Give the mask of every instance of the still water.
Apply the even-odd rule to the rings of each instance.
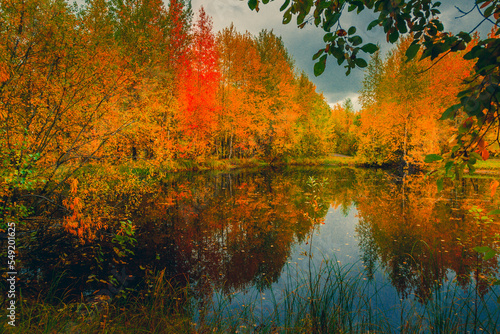
[[[494,235],[499,232],[497,224],[481,219],[489,210],[497,208],[496,198],[492,198],[488,179],[468,179],[455,186],[450,185],[438,193],[435,181],[415,176],[404,180],[382,171],[366,171],[347,169],[311,169],[269,170],[245,174],[220,174],[213,180],[212,189],[216,194],[211,205],[199,212],[199,222],[217,227],[208,235],[195,232],[198,247],[182,252],[192,257],[184,261],[192,266],[191,270],[224,294],[232,294],[231,311],[242,312],[250,300],[260,300],[252,310],[257,313],[266,314],[276,312],[274,308],[284,295],[307,283],[311,270],[314,275],[320,273],[326,261],[334,262],[336,270],[368,284],[355,283],[357,288],[367,290],[363,298],[370,300],[370,307],[381,311],[391,325],[400,326],[415,309],[420,310],[429,300],[452,304],[464,299],[470,304],[472,295],[485,300],[490,310],[475,310],[479,313],[490,314],[499,307],[496,301],[498,290],[492,291],[490,278],[498,275],[498,262],[496,258],[484,262],[472,248],[479,245],[494,246]],[[475,207],[484,212],[475,214],[469,210]],[[336,283],[353,281],[343,276]],[[311,177],[317,182],[316,186],[311,186]],[[461,310],[468,314],[468,307],[462,306]]]
[[[218,313],[246,312],[249,303],[253,303],[251,312],[263,319],[267,316],[284,317],[281,309],[298,310],[282,301],[284,296],[298,296],[305,288],[324,290],[330,285],[349,283],[357,295],[351,299],[352,312],[360,312],[355,303],[367,305],[383,314],[385,320],[398,328],[415,309],[419,312],[430,302],[456,303],[465,298],[469,305],[459,308],[466,313],[472,310],[478,323],[482,314],[498,314],[497,290],[490,279],[498,276],[498,259],[494,257],[486,261],[473,248],[477,246],[495,247],[495,234],[500,233],[497,217],[483,218],[489,210],[498,209],[499,196],[491,193],[489,178],[466,179],[456,185],[448,184],[439,193],[435,181],[422,176],[414,176],[403,179],[383,171],[342,168],[309,168],[295,168],[242,170],[237,171],[175,174],[158,182],[154,191],[138,192],[119,201],[114,207],[125,211],[136,227],[138,241],[130,260],[97,266],[82,260],[71,268],[81,278],[112,270],[140,278],[146,270],[165,270],[166,277],[173,277],[182,285],[189,285],[200,305],[224,300],[224,309]],[[214,314],[195,314],[195,321],[204,321]],[[470,300],[483,301],[481,308],[471,306]],[[442,301],[437,294],[453,295],[451,299]],[[474,214],[473,207],[484,211]],[[78,288],[89,290],[83,283]]]

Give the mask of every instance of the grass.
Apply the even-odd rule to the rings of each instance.
[[[183,171],[222,170],[227,170],[241,168],[248,168],[268,166],[271,164],[268,161],[254,157],[254,158],[211,159],[197,161],[193,160],[183,159],[168,161],[158,165],[152,161],[141,159],[124,161],[115,166],[109,164],[108,168],[114,169],[123,174],[133,174],[141,178],[156,174],[160,171],[165,173]],[[362,161],[356,157],[331,155],[326,157],[286,157],[281,160],[272,161],[274,165],[324,166],[349,167],[358,167],[363,166]],[[500,159],[489,159],[485,161],[477,161],[476,166],[476,173],[490,173],[500,170]],[[87,165],[78,171],[77,175],[84,171],[88,173],[95,173],[102,169],[102,165]]]
[[[267,294],[271,307],[265,308],[262,304],[262,292],[255,291],[253,296],[239,301],[237,296],[225,296],[219,293],[213,300],[194,301],[189,286],[177,286],[172,280],[168,280],[161,271],[145,279],[146,290],[131,291],[111,301],[104,300],[69,304],[48,302],[48,296],[30,301],[20,298],[17,326],[11,329],[12,333],[312,333],[462,333],[473,332],[496,333],[500,325],[498,308],[491,311],[487,306],[488,301],[479,297],[473,287],[465,294],[456,284],[449,284],[445,287],[436,284],[430,301],[424,306],[413,300],[409,303],[397,302],[381,307],[376,302],[383,297],[383,286],[375,281],[364,281],[353,265],[341,265],[334,259],[324,259],[317,269],[311,263],[311,269],[316,275],[289,267],[283,289]],[[401,316],[400,322],[396,324],[388,317],[389,312],[399,312]]]
[[[107,164],[104,169],[102,165],[88,165],[79,170],[75,176],[80,176],[84,173],[95,175],[101,173],[109,174],[133,175],[141,179],[145,179],[149,177],[162,176],[167,173],[186,171],[227,170],[270,166],[271,162],[256,158],[234,158],[230,159],[210,159],[197,161],[185,159],[167,161],[158,165],[151,161],[141,159],[135,160],[124,161],[117,165]],[[330,157],[300,158],[285,158],[282,160],[277,160],[272,163],[274,165],[327,166],[334,166],[338,167],[347,166],[354,167],[360,164],[355,157],[346,157],[328,156]]]
[[[297,165],[306,166],[328,166],[339,167],[346,166],[355,167],[359,165],[358,159],[351,157],[346,157],[328,156],[330,157],[300,158],[286,158],[270,161],[254,157],[248,158],[214,159],[196,160],[182,159],[165,161],[160,163],[153,160],[142,159],[132,160],[123,160],[118,163],[104,162],[94,164],[90,163],[82,166],[68,164],[59,168],[57,173],[54,177],[54,182],[65,180],[69,176],[82,180],[87,180],[91,174],[93,179],[100,178],[110,180],[110,186],[115,186],[126,180],[130,181],[129,177],[135,181],[154,181],[163,178],[169,174],[177,172],[188,171],[227,170],[273,166]],[[39,187],[43,186],[42,180],[46,177],[45,172],[41,171],[43,175],[37,176],[35,184]]]
[[[360,165],[359,159],[355,157],[341,156],[330,156],[326,157],[310,158],[305,157],[299,158],[289,158],[285,160],[286,164],[293,165],[299,165],[320,166],[335,166],[340,167],[344,166],[355,167]]]
[[[481,161],[482,160],[477,161],[476,166],[478,171],[483,170],[500,170],[500,159],[487,159],[489,160]]]
[[[189,301],[188,288],[176,287],[171,280],[165,279],[163,271],[154,276],[147,279],[147,283],[151,288],[146,291],[137,292],[131,291],[112,301],[104,299],[67,304],[61,303],[49,303],[46,296],[35,299],[21,299],[17,311],[16,327],[10,327],[5,323],[1,323],[0,332],[8,328],[11,333],[192,333],[191,312],[185,301]]]
[[[464,175],[465,178],[486,179],[490,179],[497,178],[500,171],[500,159],[489,159],[484,161],[482,160],[478,160],[475,165],[476,169],[473,174],[469,174],[467,168],[465,169],[466,173]]]

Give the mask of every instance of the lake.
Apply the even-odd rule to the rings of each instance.
[[[258,328],[269,321],[282,324],[308,312],[325,317],[337,317],[348,329],[381,330],[383,323],[399,331],[412,323],[432,332],[440,326],[440,314],[456,320],[463,331],[495,331],[499,313],[497,299],[499,291],[491,279],[498,276],[498,257],[485,260],[473,248],[477,246],[495,247],[500,231],[496,216],[483,217],[491,210],[498,208],[498,194],[491,195],[489,178],[467,178],[454,185],[447,180],[443,191],[438,191],[435,180],[421,176],[398,177],[385,171],[326,167],[287,167],[217,172],[175,173],[159,181],[152,188],[105,201],[135,225],[137,244],[125,238],[97,246],[82,245],[76,249],[63,241],[47,241],[50,245],[38,243],[23,254],[23,279],[47,290],[56,277],[66,296],[91,295],[99,290],[116,294],[103,277],[116,276],[115,287],[148,288],[143,284],[136,285],[148,272],[161,271],[180,286],[189,287],[193,310],[193,321],[199,325],[226,317],[246,315],[246,328]],[[67,255],[67,261],[55,260],[63,253]],[[432,320],[421,320],[430,313]]]

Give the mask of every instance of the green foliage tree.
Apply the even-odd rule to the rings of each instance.
[[[439,60],[449,54],[466,49],[467,45],[473,40],[472,35],[481,24],[488,22],[496,27],[500,22],[500,3],[496,0],[475,0],[472,10],[477,10],[483,18],[472,31],[453,34],[445,31],[444,24],[439,18],[441,3],[430,0],[401,0],[397,1],[383,0],[306,0],[285,0],[280,8],[283,13],[283,24],[290,23],[295,16],[298,28],[303,28],[309,21],[323,30],[325,47],[319,50],[312,58],[317,61],[314,68],[315,75],[319,75],[324,71],[328,56],[336,58],[339,65],[346,63],[347,75],[354,67],[364,68],[368,63],[360,57],[361,51],[372,54],[379,49],[374,43],[365,43],[360,36],[356,35],[357,27],[353,26],[346,29],[341,25],[341,17],[348,12],[370,12],[376,14],[378,18],[369,23],[366,29],[370,30],[378,26],[382,26],[388,42],[394,43],[404,36],[409,34],[413,40],[405,53],[409,61],[419,55],[419,59]],[[483,138],[490,129],[500,132],[498,108],[500,74],[498,58],[500,54],[500,42],[497,31],[486,38],[481,38],[471,50],[463,55],[464,59],[475,60],[474,71],[469,78],[470,86],[458,94],[459,102],[447,109],[442,115],[441,119],[454,119],[462,109],[469,119],[458,128],[456,145],[445,155],[428,157],[427,162],[443,160],[448,170],[454,166],[457,175],[461,175],[467,164],[471,170],[476,159],[487,158],[486,150],[488,145]],[[258,10],[261,3],[266,4],[271,0],[249,0],[248,4],[251,10]]]
[[[305,72],[302,72],[295,82],[297,86],[295,99],[297,104],[299,115],[296,123],[295,130],[296,134],[295,155],[305,157],[310,157],[323,156],[331,153],[334,139],[334,135],[332,127],[333,123],[332,110],[326,102],[323,96],[317,93],[315,85],[310,81]]]
[[[356,154],[358,147],[358,139],[356,133],[356,125],[359,115],[355,111],[352,101],[349,97],[341,106],[334,107],[334,116],[333,116],[335,139],[336,139],[335,152],[338,153],[352,156]]]

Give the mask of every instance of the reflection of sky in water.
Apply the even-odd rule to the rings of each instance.
[[[232,312],[241,312],[253,301],[253,311],[258,318],[265,317],[273,312],[275,302],[280,300],[282,292],[286,290],[287,276],[306,278],[309,268],[319,268],[325,259],[330,259],[339,263],[341,268],[349,270],[350,275],[357,276],[367,284],[360,284],[366,294],[370,296],[370,302],[373,309],[381,313],[384,320],[397,328],[401,325],[401,321],[406,319],[407,314],[401,312],[401,308],[412,315],[416,309],[420,313],[424,308],[422,304],[416,302],[413,293],[407,298],[400,298],[396,289],[390,282],[384,269],[380,267],[379,260],[375,265],[376,269],[372,279],[368,284],[368,279],[364,270],[365,266],[361,258],[363,254],[360,248],[356,227],[359,221],[356,208],[352,205],[346,216],[340,208],[336,209],[330,207],[323,224],[319,225],[315,230],[313,237],[293,247],[287,265],[283,270],[280,279],[272,285],[272,290],[260,292],[253,288],[235,294],[229,307]],[[456,287],[453,281],[455,273],[447,272],[448,282],[444,282],[439,293],[443,295],[453,295],[454,299],[446,300],[446,304],[452,303],[458,299],[463,298],[468,292]],[[492,296],[489,305],[493,307],[499,307]],[[311,249],[313,256],[311,264],[309,263],[308,256]],[[224,300],[220,295],[215,295],[215,300]]]

